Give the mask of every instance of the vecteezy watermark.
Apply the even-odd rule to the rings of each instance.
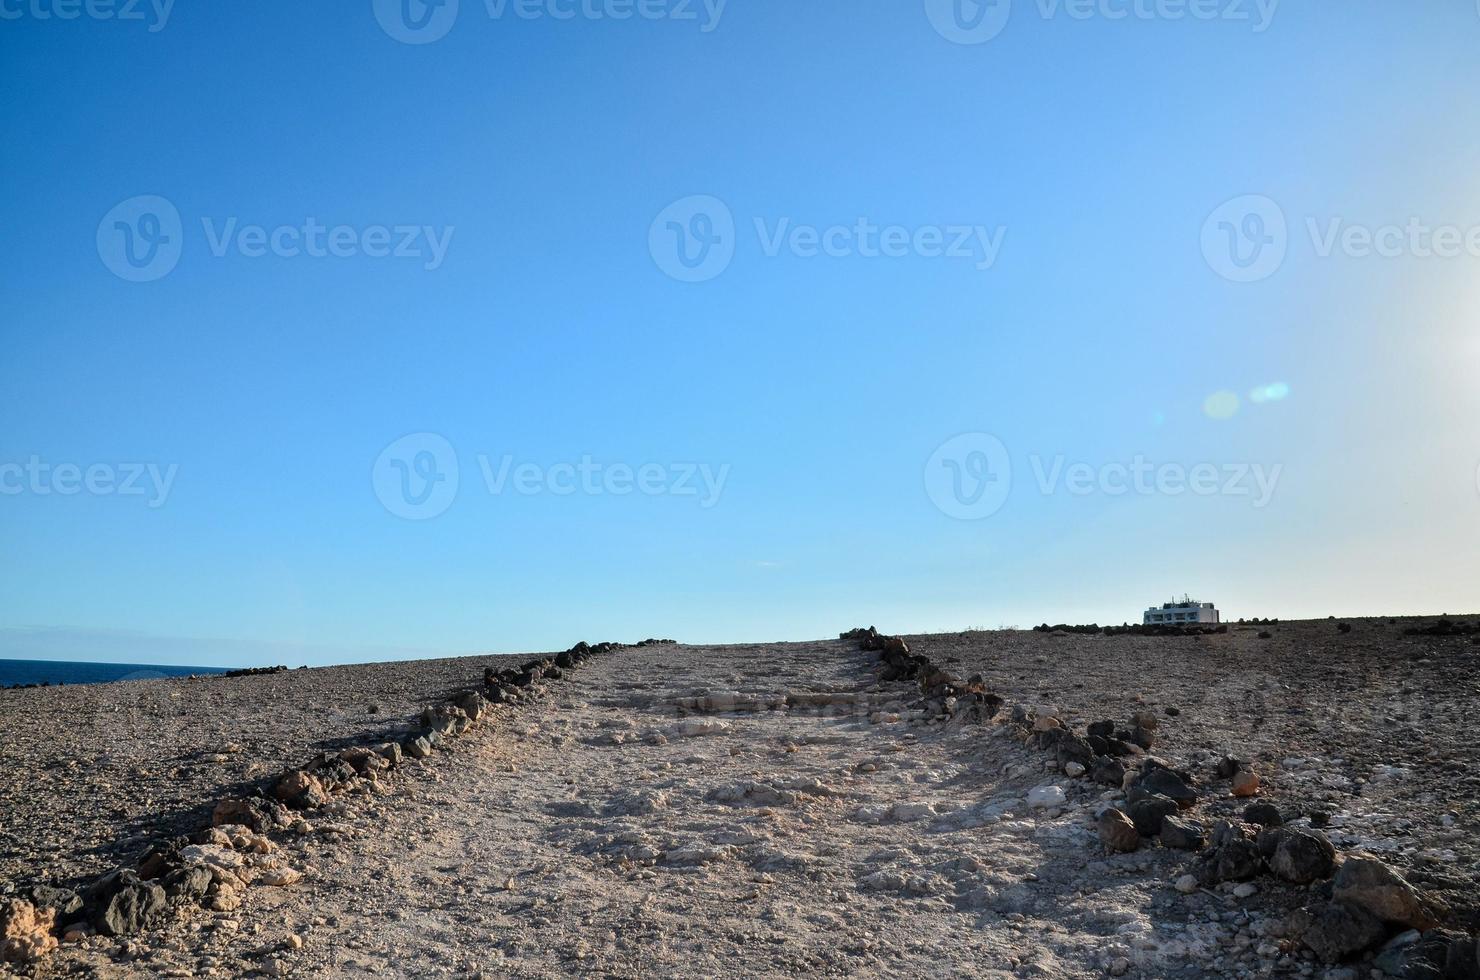
[[[153,281],[168,275],[179,262],[183,246],[183,230],[180,214],[173,204],[165,198],[153,195],[141,195],[121,202],[108,211],[99,223],[96,233],[97,251],[105,266],[120,278],[133,282]]]
[[[359,227],[348,225],[323,225],[310,216],[299,225],[280,225],[269,227],[254,224],[240,225],[234,216],[220,221],[205,216],[202,223],[210,253],[215,257],[224,257],[233,251],[245,257],[256,258],[271,255],[283,258],[306,256],[313,258],[350,258],[362,255],[373,259],[388,258],[422,260],[425,271],[436,271],[444,262],[456,226],[439,227],[427,225],[400,224],[391,226],[376,224]]]
[[[1302,223],[1315,258],[1328,259],[1339,255],[1352,259],[1437,259],[1480,258],[1480,225],[1434,224],[1415,216],[1402,223],[1371,224],[1349,221],[1342,216],[1305,216]],[[1221,276],[1234,282],[1253,282],[1268,278],[1284,265],[1292,242],[1284,210],[1273,199],[1260,195],[1245,195],[1221,204],[1204,222],[1201,239],[1203,254],[1210,267]]]
[[[445,261],[456,227],[410,224],[326,225],[311,216],[298,223],[271,225],[242,223],[236,216],[200,218],[204,239],[210,256],[221,259],[233,253],[246,258],[357,258],[419,261],[425,271],[437,271]],[[110,209],[100,222],[96,232],[97,253],[105,266],[118,277],[133,282],[150,282],[169,275],[180,261],[185,243],[185,229],[178,209],[167,199],[153,194],[129,198]]]
[[[1214,21],[1250,25],[1253,33],[1264,33],[1273,22],[1280,0],[1032,0],[1036,13],[1042,20],[1169,21]],[[995,38],[1006,28],[1012,12],[1012,0],[925,0],[926,17],[941,36],[954,43],[966,45],[982,44]]]
[[[730,464],[648,462],[636,466],[626,463],[604,463],[584,454],[578,462],[560,462],[550,465],[516,461],[513,456],[505,454],[496,461],[486,454],[479,454],[478,459],[486,490],[496,497],[510,490],[525,497],[547,493],[554,496],[587,495],[627,496],[636,493],[646,496],[695,497],[701,509],[710,509],[718,504],[731,470]]]
[[[696,24],[701,33],[711,33],[718,27],[728,0],[483,0],[484,11],[490,20],[612,21],[645,20]],[[431,43],[446,37],[458,19],[460,0],[373,0],[375,17],[384,32],[394,40],[415,45]]]
[[[163,30],[168,24],[175,0],[0,0],[0,21],[16,21],[26,19],[37,21],[71,21],[80,19],[140,23],[145,23],[149,33],[157,33]]]
[[[1176,462],[1156,463],[1139,454],[1129,461],[1114,461],[1096,464],[1034,454],[1027,458],[1039,493],[1047,497],[1061,492],[1071,496],[1218,496],[1249,499],[1256,510],[1268,507],[1284,468],[1282,464],[1200,462],[1192,465]],[[956,436],[936,448],[925,465],[924,479],[927,496],[941,513],[958,520],[980,520],[996,514],[1007,503],[1013,482],[1013,462],[1003,442],[988,433],[974,432]]]
[[[409,520],[425,520],[437,517],[449,508],[457,495],[459,486],[459,466],[456,452],[448,440],[434,433],[417,433],[405,436],[391,443],[378,456],[372,468],[372,487],[382,505],[393,515]]]
[[[674,202],[662,210],[650,225],[648,239],[649,251],[659,269],[672,278],[685,282],[703,282],[714,278],[727,269],[736,252],[736,233],[733,215],[723,201],[709,195],[691,195]]]
[[[549,464],[521,461],[509,453],[497,457],[481,452],[475,455],[483,489],[489,496],[627,496],[633,494],[695,499],[702,510],[718,505],[731,470],[730,464],[645,462],[637,465],[622,462],[606,463],[586,453],[577,461]],[[409,520],[427,520],[443,514],[459,495],[459,457],[448,439],[433,433],[416,433],[399,438],[380,453],[372,468],[372,486],[378,499],[390,514]]]
[[[1201,235],[1201,247],[1205,260],[1214,271],[1229,281],[1247,283],[1269,278],[1283,265],[1288,247],[1288,234],[1285,214],[1276,202],[1261,195],[1244,195],[1227,201],[1212,212],[1204,222]]]
[[[1006,237],[1006,227],[975,224],[922,225],[914,226],[879,224],[863,216],[851,223],[825,226],[794,222],[790,217],[771,218],[756,216],[752,223],[761,255],[773,259],[785,253],[800,259],[831,258],[897,259],[911,257],[970,261],[977,270],[986,271],[996,263]],[[691,195],[664,207],[648,228],[648,250],[658,268],[672,278],[685,282],[704,282],[724,273],[736,254],[738,239],[734,215],[724,202],[710,195]]]
[[[927,495],[943,514],[961,520],[977,520],[992,516],[1004,506],[1011,490],[1012,466],[1006,446],[994,436],[984,433],[965,433],[952,438],[937,448],[925,465],[924,480]]]
[[[934,29],[944,38],[957,44],[972,45],[985,43],[997,37],[1006,27],[1011,15],[1012,0],[925,0],[926,15]]]
[[[1156,463],[1139,454],[1129,462],[1114,461],[1095,465],[1083,462],[1069,463],[1062,454],[1045,461],[1043,456],[1033,455],[1030,459],[1039,491],[1047,497],[1061,489],[1072,496],[1180,496],[1187,494],[1203,497],[1249,497],[1254,509],[1263,509],[1269,504],[1283,471],[1283,464],[1201,462],[1190,465],[1177,462]]]
[[[149,509],[157,509],[166,503],[179,471],[179,464],[137,463],[95,463],[84,465],[70,462],[50,463],[33,454],[27,461],[0,461],[0,495],[9,496],[29,495],[38,497],[87,495],[94,496],[143,497]]]

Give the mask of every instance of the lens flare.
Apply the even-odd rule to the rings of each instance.
[[[1257,404],[1280,401],[1288,397],[1290,393],[1290,386],[1283,382],[1275,382],[1257,387],[1249,393],[1249,400]]]
[[[1239,412],[1241,403],[1238,395],[1232,391],[1224,390],[1213,393],[1206,398],[1203,405],[1203,411],[1209,417],[1216,420],[1225,420],[1230,419]]]

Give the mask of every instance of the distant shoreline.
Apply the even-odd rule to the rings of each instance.
[[[226,668],[192,666],[29,660],[0,659],[0,688],[34,686],[52,686],[109,683],[128,680],[138,680],[188,676],[194,674],[218,674],[226,672]]]

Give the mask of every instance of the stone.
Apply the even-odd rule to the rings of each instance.
[[[1234,774],[1232,782],[1232,792],[1235,797],[1247,798],[1257,795],[1260,790],[1260,777],[1251,770],[1241,770]]]
[[[1263,860],[1251,826],[1228,821],[1220,821],[1213,827],[1212,852],[1207,858],[1204,869],[1212,882],[1245,881],[1258,875],[1263,867]]]
[[[1108,740],[1114,736],[1116,726],[1114,721],[1100,721],[1092,723],[1088,726],[1087,733],[1090,737],[1104,739]]]
[[[383,755],[371,748],[365,747],[355,747],[342,751],[339,755],[339,760],[351,767],[356,775],[363,778],[372,778],[390,767],[390,763]]]
[[[166,874],[162,880],[162,885],[169,899],[178,903],[197,903],[206,896],[214,877],[208,866],[195,866],[178,868]]]
[[[327,804],[330,799],[321,782],[311,773],[301,770],[293,770],[281,777],[272,789],[273,796],[293,808],[301,810],[317,808]]]
[[[1125,740],[1128,741],[1144,750],[1148,751],[1154,747],[1155,739],[1154,735],[1151,730],[1143,727],[1137,726],[1130,731],[1129,738]]]
[[[1244,761],[1232,756],[1225,756],[1216,763],[1214,769],[1217,779],[1232,779],[1237,772],[1248,767]]]
[[[1138,780],[1137,785],[1146,791],[1171,799],[1182,809],[1190,808],[1197,802],[1197,794],[1182,776],[1175,772],[1160,766],[1151,766]]]
[[[1163,819],[1160,831],[1160,840],[1163,845],[1170,848],[1182,850],[1198,850],[1205,846],[1206,834],[1203,825],[1169,815]]]
[[[1375,955],[1373,963],[1376,968],[1393,977],[1403,977],[1407,971],[1409,957],[1423,936],[1418,930],[1407,930],[1389,939]]]
[[[1064,770],[1065,774],[1072,778],[1082,777],[1086,772],[1086,767],[1078,762],[1069,762],[1064,764]]]
[[[415,736],[407,740],[404,744],[405,753],[413,759],[424,759],[432,755],[432,748],[426,736]]]
[[[1272,834],[1275,838],[1274,853],[1268,860],[1271,871],[1277,876],[1292,883],[1304,885],[1330,877],[1334,869],[1336,851],[1327,837],[1318,831],[1293,828],[1282,828],[1260,834],[1261,853],[1265,846],[1264,838]]]
[[[1258,893],[1258,887],[1251,883],[1246,882],[1238,885],[1234,888],[1232,894],[1237,899],[1247,899],[1252,897]]]
[[[1141,844],[1140,835],[1131,819],[1123,812],[1117,809],[1112,808],[1106,810],[1099,819],[1098,824],[1099,837],[1109,850],[1116,852],[1131,852],[1137,850]]]
[[[1190,894],[1198,891],[1198,883],[1196,877],[1190,874],[1186,874],[1178,878],[1174,884],[1175,889],[1180,893],[1185,894]]]
[[[1273,804],[1261,801],[1253,803],[1246,807],[1243,813],[1243,818],[1246,822],[1266,827],[1279,827],[1285,822],[1278,808]]]
[[[1094,759],[1089,772],[1090,777],[1094,782],[1113,787],[1119,789],[1123,784],[1126,773],[1126,766],[1117,759],[1107,756],[1101,756]]]
[[[1325,902],[1299,910],[1291,915],[1286,927],[1287,936],[1297,939],[1327,963],[1336,963],[1381,941],[1386,937],[1386,930],[1379,919],[1362,908],[1339,902]]]
[[[277,813],[267,800],[256,798],[241,798],[222,801],[217,804],[212,813],[212,826],[239,824],[259,833],[270,830],[280,823],[285,825],[289,822],[286,818],[280,821]],[[281,806],[277,804],[277,811],[286,812]]]
[[[58,922],[65,923],[73,916],[82,909],[83,903],[81,898],[75,890],[44,885],[36,885],[29,889],[29,899],[40,910],[51,909],[56,912]]]
[[[54,908],[39,909],[34,905],[21,899],[11,898],[0,903],[0,961],[12,963],[32,963],[55,951],[58,945],[54,934],[56,915]]]
[[[730,726],[725,722],[717,719],[707,718],[691,718],[681,721],[674,729],[674,734],[684,737],[695,737],[719,734],[727,730]]]
[[[1066,767],[1070,764],[1077,764],[1083,767],[1087,767],[1094,761],[1095,753],[1088,741],[1064,730],[1059,738],[1055,747],[1056,759],[1060,767]]]
[[[388,761],[391,767],[395,767],[402,762],[403,756],[402,747],[397,742],[386,742],[376,747],[375,751]]]
[[[101,935],[124,936],[139,932],[151,923],[166,908],[167,898],[164,888],[152,881],[142,881],[133,871],[119,870],[106,875],[87,889],[86,903],[91,912],[91,924]]]
[[[1480,977],[1480,960],[1475,937],[1446,929],[1434,929],[1425,933],[1399,954],[1404,971],[1401,975],[1410,980],[1474,980]]]
[[[1333,899],[1362,908],[1384,922],[1420,930],[1432,929],[1439,924],[1435,913],[1408,882],[1398,873],[1374,858],[1353,857],[1346,860],[1336,875],[1333,888]]]
[[[1029,805],[1036,809],[1046,809],[1063,806],[1066,802],[1066,795],[1063,789],[1059,786],[1051,784],[1037,787],[1030,791],[1027,797]]]
[[[474,691],[463,691],[456,696],[453,703],[465,713],[468,719],[474,722],[478,721],[486,709],[487,703],[480,693]]]
[[[1159,722],[1158,716],[1151,710],[1135,712],[1131,717],[1132,727],[1138,727],[1153,732],[1158,728]]]
[[[1164,796],[1152,795],[1129,805],[1129,815],[1138,833],[1145,837],[1156,837],[1161,831],[1165,818],[1180,812],[1176,802]]]

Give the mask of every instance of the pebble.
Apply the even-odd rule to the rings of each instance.
[[[1190,894],[1198,891],[1198,883],[1196,877],[1190,874],[1186,874],[1177,879],[1174,886],[1179,893],[1186,894]]]

